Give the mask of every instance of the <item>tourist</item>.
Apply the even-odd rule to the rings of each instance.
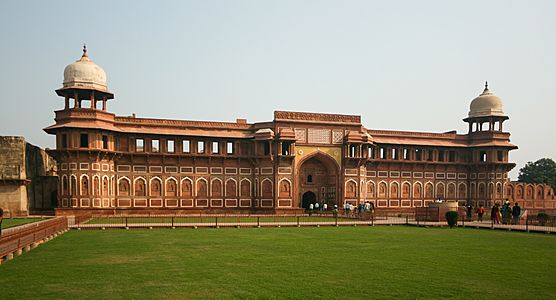
[[[467,217],[468,221],[472,221],[472,216],[473,208],[471,204],[470,203],[467,207]]]
[[[327,211],[327,207],[328,209],[327,204],[328,203],[324,203],[322,209],[323,211]]]
[[[372,202],[368,203],[370,204],[370,212],[373,213],[374,213],[375,209],[374,207],[374,203]]]
[[[350,210],[350,204],[347,202],[345,202],[344,211],[345,215],[348,216],[349,216]]]
[[[509,224],[511,223],[512,213],[512,209],[508,200],[507,200],[503,206],[502,217],[502,223],[505,224]]]
[[[519,218],[521,213],[521,209],[518,203],[516,202],[515,201],[512,211],[512,224],[518,224],[519,222]]]
[[[494,224],[500,224],[500,208],[498,203],[497,203],[492,207],[491,214],[491,219]]]
[[[315,211],[317,211],[318,213],[319,209],[319,205],[320,207],[319,202],[316,202],[314,206]]]
[[[478,221],[481,222],[483,221],[483,216],[485,212],[485,210],[482,204],[481,204],[479,208],[477,210]]]

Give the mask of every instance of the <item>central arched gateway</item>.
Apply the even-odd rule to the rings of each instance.
[[[304,158],[300,161],[296,171],[296,184],[297,188],[296,199],[296,207],[307,208],[310,203],[320,203],[321,205],[325,203],[331,208],[333,205],[338,203],[338,196],[340,192],[338,189],[339,172],[339,168],[335,160],[326,154],[319,151]]]

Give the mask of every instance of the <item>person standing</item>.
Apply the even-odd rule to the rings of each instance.
[[[521,209],[518,203],[516,202],[515,201],[512,211],[512,224],[518,224],[519,222],[519,218],[521,213]]]
[[[483,216],[485,212],[485,210],[482,204],[481,204],[479,208],[477,210],[478,221],[481,222],[483,221]]]
[[[494,224],[500,224],[500,208],[498,203],[497,203],[492,207],[491,212],[491,220],[492,220]]]
[[[473,208],[471,204],[470,203],[467,207],[467,217],[468,221],[472,221],[472,218]]]
[[[328,205],[327,207],[327,203],[324,203],[322,209],[324,210],[322,211],[327,211]]]
[[[316,202],[314,206],[315,211],[317,211],[318,213],[319,209],[319,202]]]
[[[512,209],[510,205],[509,201],[506,201],[503,207],[502,220],[504,225],[505,224],[509,224],[511,223],[512,213]]]

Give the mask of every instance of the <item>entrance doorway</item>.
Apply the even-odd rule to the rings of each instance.
[[[321,206],[326,203],[330,209],[338,203],[336,193],[338,185],[338,166],[334,159],[328,155],[320,152],[318,152],[303,160],[300,164],[297,173],[297,189],[296,206],[307,209],[310,203],[314,203],[319,202]]]
[[[312,191],[308,191],[304,193],[302,197],[302,208],[307,209],[308,209],[310,204],[313,203],[313,204],[316,203],[316,197],[315,193],[311,192]]]

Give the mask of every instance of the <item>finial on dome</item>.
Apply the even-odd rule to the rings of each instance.
[[[88,57],[87,52],[86,44],[84,42],[83,49],[83,53],[82,57]]]
[[[488,81],[485,81],[485,89],[488,89]]]

